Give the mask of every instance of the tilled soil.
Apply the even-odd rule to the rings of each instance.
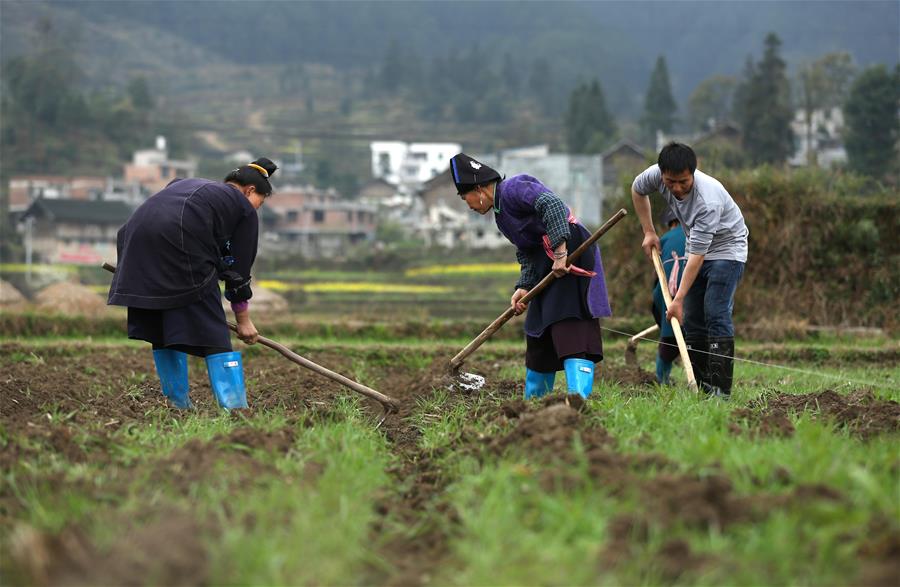
[[[454,481],[440,464],[451,452],[471,455],[487,467],[498,458],[528,458],[544,488],[563,491],[586,481],[609,495],[636,495],[648,506],[639,514],[623,514],[609,523],[609,542],[598,557],[598,573],[629,560],[647,539],[649,528],[684,526],[716,531],[762,519],[774,509],[796,507],[815,500],[840,501],[846,498],[827,486],[800,486],[785,494],[738,495],[727,477],[719,474],[687,474],[661,454],[622,452],[590,402],[560,394],[529,402],[522,400],[522,381],[489,379],[482,389],[472,393],[453,385],[442,357],[424,370],[383,366],[384,353],[376,348],[370,358],[380,360],[376,378],[364,382],[400,401],[400,411],[387,415],[380,427],[396,458],[390,472],[395,483],[377,499],[372,541],[385,564],[372,565],[363,581],[369,584],[420,585],[431,582],[451,555],[450,543],[462,529],[446,490]],[[115,458],[114,437],[144,423],[148,411],[165,409],[149,351],[123,347],[41,347],[9,344],[0,346],[0,423],[9,438],[25,438],[26,442],[11,442],[0,448],[0,464],[6,470],[44,450],[73,463],[106,463]],[[110,520],[128,529],[112,548],[97,548],[77,524],[49,534],[14,522],[23,517],[18,501],[5,486],[0,489],[0,527],[11,530],[9,541],[25,582],[40,584],[133,584],[138,579],[159,584],[204,584],[210,576],[203,536],[215,529],[202,526],[189,513],[156,507],[137,520]],[[274,472],[274,467],[259,455],[291,452],[297,429],[317,420],[343,417],[335,408],[335,397],[351,393],[340,385],[291,364],[277,355],[262,353],[245,362],[251,407],[255,411],[279,410],[288,426],[267,432],[244,426],[206,442],[194,439],[162,457],[135,465],[134,473],[185,496],[198,480],[220,475],[241,484]],[[899,430],[900,405],[875,398],[870,392],[859,391],[843,397],[834,392],[802,395],[771,394],[733,412],[736,432],[784,433],[790,412],[807,411],[832,420],[864,438]],[[441,410],[464,407],[472,421],[444,446],[430,450],[422,449],[416,418],[421,402],[451,390]],[[652,557],[665,579],[673,581],[716,564],[715,558],[693,552],[684,540],[669,540]],[[865,568],[863,578],[874,585],[897,568],[890,563],[898,545],[895,529],[877,532],[861,557],[875,562]],[[637,393],[652,392],[653,375],[635,368],[601,368],[601,378],[627,385]],[[192,401],[201,413],[218,414],[201,361],[191,364]],[[354,378],[351,361],[338,351],[307,355],[312,360]],[[56,474],[37,479],[47,491],[60,491],[70,482]],[[365,398],[373,427],[380,420],[381,406]],[[489,374],[496,364],[474,362],[466,369]],[[313,462],[303,475],[312,481],[319,472]],[[173,410],[172,419],[184,416]]]
[[[870,390],[860,389],[845,395],[829,390],[807,394],[786,394],[774,392],[762,396],[750,402],[747,407],[733,411],[731,430],[736,433],[748,433],[763,436],[792,436],[795,430],[790,418],[794,414],[808,412],[816,418],[832,421],[839,427],[848,429],[850,433],[863,439],[886,433],[900,432],[900,402],[877,399]]]

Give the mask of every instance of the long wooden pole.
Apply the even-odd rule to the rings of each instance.
[[[697,391],[697,384],[687,349],[680,323],[677,318],[672,318],[670,322],[672,326],[675,336],[683,366],[687,378],[688,384],[693,390]],[[672,298],[669,291],[666,277],[658,250],[654,248],[651,256],[667,309],[672,303]]]
[[[330,370],[311,361],[295,353],[283,345],[260,335],[257,342],[262,345],[268,347],[278,352],[291,361],[341,384],[361,394],[371,398],[382,404],[386,411],[396,411],[399,407],[397,400]],[[104,263],[103,268],[115,274],[116,267],[109,263]],[[225,322],[231,331],[237,332],[237,325],[230,322]]]
[[[449,362],[450,373],[456,373],[469,355],[473,353],[510,319],[515,315],[515,309],[511,306],[489,325],[474,339],[469,343],[455,356]],[[585,251],[628,213],[625,209],[620,209],[575,250],[567,256],[566,264],[570,265]],[[551,283],[557,278],[552,272],[547,275],[519,301],[526,304],[539,294]]]

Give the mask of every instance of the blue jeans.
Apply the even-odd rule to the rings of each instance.
[[[684,322],[683,326],[685,339],[695,339],[711,337],[734,337],[734,328],[732,318],[735,291],[744,271],[745,263],[733,260],[706,260],[702,264],[696,279],[684,299],[683,308]]]

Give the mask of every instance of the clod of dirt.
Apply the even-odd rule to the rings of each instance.
[[[600,369],[600,380],[607,381],[621,385],[640,386],[651,386],[656,383],[656,379],[655,375],[636,366],[630,366],[620,367],[603,365]]]
[[[805,411],[835,422],[838,426],[847,428],[855,435],[865,439],[881,434],[900,432],[900,402],[877,399],[870,390],[860,389],[844,396],[831,390],[807,394],[796,394],[772,393],[753,400],[746,407],[733,411],[733,421],[730,427],[733,433],[749,432],[761,436],[771,435],[788,437],[793,435],[794,428],[789,415]]]
[[[249,481],[275,470],[274,466],[255,459],[244,451],[229,450],[227,443],[214,441],[206,443],[196,439],[192,439],[155,465],[151,474],[151,482],[169,484],[180,493],[186,495],[190,493],[191,486],[225,474]]]
[[[526,449],[549,450],[567,450],[571,448],[572,440],[581,417],[577,410],[564,403],[557,403],[537,410],[520,415],[518,424],[510,433],[494,441],[493,448],[498,452],[502,452],[506,447],[515,446]]]
[[[687,542],[682,539],[675,539],[667,542],[662,546],[657,554],[656,561],[665,579],[673,582],[686,573],[695,573],[710,564],[714,560],[711,556],[694,553]]]
[[[654,513],[653,519],[665,525],[671,525],[676,519],[690,526],[721,529],[733,523],[752,520],[756,509],[748,498],[736,496],[733,491],[731,481],[725,477],[716,475],[705,477],[691,477],[683,475],[661,475],[646,482],[642,488],[648,510]]]
[[[296,435],[293,429],[284,428],[273,431],[264,431],[246,427],[237,429],[226,435],[220,435],[213,439],[212,444],[219,446],[235,445],[252,449],[258,449],[275,453],[287,453],[293,445]]]

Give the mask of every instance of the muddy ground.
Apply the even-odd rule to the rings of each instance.
[[[454,391],[445,410],[464,403],[477,426],[464,426],[457,437],[435,450],[420,447],[421,430],[412,423],[417,404],[451,383],[444,371],[445,358],[436,357],[429,368],[379,367],[367,384],[399,400],[401,408],[379,426],[396,458],[390,471],[394,486],[374,504],[379,517],[370,530],[383,565],[373,565],[360,580],[367,584],[418,585],[428,583],[451,556],[450,542],[459,518],[444,492],[452,482],[439,463],[449,453],[469,454],[486,465],[503,456],[528,452],[546,489],[558,491],[585,481],[572,473],[586,458],[591,484],[611,495],[637,495],[649,504],[641,514],[623,514],[610,523],[608,543],[597,559],[598,575],[628,559],[646,541],[650,527],[689,527],[720,530],[763,519],[775,510],[846,499],[840,492],[822,485],[799,486],[786,494],[739,495],[726,476],[708,471],[689,475],[663,455],[620,451],[615,440],[589,413],[595,408],[577,398],[555,396],[532,402],[521,401],[522,382],[492,378],[478,394]],[[195,439],[150,462],[129,462],[115,451],[114,433],[142,424],[148,411],[164,405],[147,350],[124,347],[53,346],[34,348],[19,344],[0,345],[0,423],[7,441],[0,451],[0,466],[7,472],[42,451],[52,451],[71,463],[103,464],[114,461],[149,479],[147,484],[164,483],[188,496],[193,484],[214,474],[245,484],[273,471],[261,454],[290,452],[297,429],[337,415],[333,408],[336,397],[347,392],[341,386],[289,363],[273,353],[257,353],[245,362],[252,411],[282,410],[288,419],[284,427],[268,433],[245,426],[207,442]],[[208,559],[201,536],[217,533],[214,525],[194,519],[189,513],[157,505],[137,517],[110,512],[108,522],[125,527],[125,538],[110,546],[96,546],[79,526],[67,526],[54,533],[39,532],[21,522],[27,515],[14,491],[5,482],[0,492],[0,525],[12,557],[3,572],[9,580],[38,584],[126,584],[148,580],[160,584],[203,584],[209,581]],[[831,391],[807,395],[768,394],[733,412],[732,430],[738,434],[791,434],[790,414],[801,410],[831,420],[863,438],[899,432],[900,404],[876,399],[862,390],[843,396]],[[872,530],[860,581],[875,585],[897,574],[897,529],[890,525]],[[674,581],[717,564],[710,556],[694,553],[684,540],[670,540],[653,557],[664,579]],[[602,378],[627,385],[634,394],[652,393],[650,373],[605,366]],[[200,413],[217,414],[201,362],[191,364],[192,399]],[[17,470],[45,492],[71,489],[70,480],[36,471]],[[307,357],[352,377],[345,355],[331,350]],[[399,524],[418,529],[413,537],[385,537],[385,528]],[[113,487],[78,487],[103,499],[121,489]],[[488,374],[498,365],[473,361],[466,369]],[[364,400],[374,427],[381,416],[380,405]],[[319,471],[311,463],[296,482],[313,481]],[[360,361],[384,359],[376,348],[369,357],[355,350]],[[577,436],[583,450],[573,448]],[[180,536],[177,549],[171,536]]]

